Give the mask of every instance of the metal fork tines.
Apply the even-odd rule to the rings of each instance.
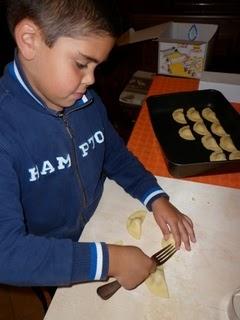
[[[169,258],[171,258],[176,251],[175,247],[171,244],[168,245],[159,251],[154,254],[151,258],[156,262],[157,266],[164,264]],[[110,298],[121,286],[121,285],[116,279],[115,281],[108,283],[97,288],[97,293],[102,299],[106,300]]]
[[[163,264],[170,258],[171,258],[176,251],[175,247],[171,244],[168,245],[156,253],[151,257],[155,261],[158,266]]]

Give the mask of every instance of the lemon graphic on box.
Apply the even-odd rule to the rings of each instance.
[[[176,48],[171,52],[169,52],[165,54],[165,58],[168,64],[168,69],[169,73],[173,75],[184,76],[189,76],[185,69],[185,62],[186,62],[188,58],[186,54],[184,54],[180,53]]]

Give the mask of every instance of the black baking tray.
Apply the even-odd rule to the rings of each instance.
[[[172,112],[179,108],[183,108],[185,113],[191,106],[200,112],[206,107],[210,107],[215,112],[217,117],[225,131],[230,134],[234,144],[240,151],[240,115],[232,106],[220,91],[216,90],[199,90],[197,91],[183,92],[159,95],[151,96],[147,98],[147,103],[153,128],[156,136],[162,149],[167,165],[170,174],[175,177],[183,177],[231,172],[235,172],[240,171],[240,160],[210,161],[209,158],[212,151],[205,149],[201,142],[201,136],[196,133],[192,130],[196,139],[192,141],[182,139],[177,132],[183,125],[176,122],[172,116]],[[191,129],[194,123],[186,117]],[[209,128],[210,123],[204,120],[205,125]],[[218,143],[220,137],[214,136]]]

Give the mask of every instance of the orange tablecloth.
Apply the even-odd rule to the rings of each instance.
[[[149,171],[151,171],[154,175],[171,177],[168,171],[158,142],[153,130],[150,119],[146,103],[144,103],[137,120],[130,137],[128,144],[128,149],[133,152]],[[155,76],[152,84],[148,93],[148,96],[153,95],[176,92],[198,90],[199,80],[193,79],[187,79],[170,77],[160,76]],[[192,177],[184,178],[185,180],[189,180],[199,182],[236,188],[240,188],[240,173],[229,173],[225,174],[211,175]],[[240,103],[232,105],[240,112]]]

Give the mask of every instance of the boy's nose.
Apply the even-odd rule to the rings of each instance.
[[[89,86],[93,84],[94,84],[95,80],[95,77],[93,72],[89,72],[85,74],[82,80],[82,84],[86,84],[84,85]]]

